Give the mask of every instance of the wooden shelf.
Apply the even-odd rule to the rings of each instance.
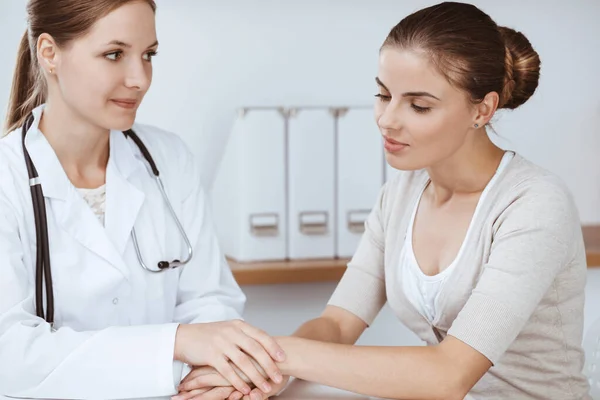
[[[242,285],[296,283],[339,281],[346,269],[347,259],[332,259],[314,260],[274,261],[264,262],[242,263],[229,259],[228,261],[230,265],[238,284]]]
[[[296,283],[323,282],[339,281],[346,269],[346,265],[349,260],[344,259],[303,260],[242,263],[233,260],[227,259],[237,281],[241,285]],[[600,225],[583,226],[584,239],[586,246],[587,263],[589,267],[600,267]]]
[[[586,247],[587,263],[589,267],[600,267],[600,225],[592,225],[588,226],[583,226],[584,241]]]

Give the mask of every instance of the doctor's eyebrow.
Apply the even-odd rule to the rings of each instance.
[[[109,42],[108,45],[115,45],[123,47],[130,48],[133,46],[129,44],[119,40],[113,40]],[[160,43],[157,41],[156,41],[147,47],[147,48],[151,48],[156,46]]]

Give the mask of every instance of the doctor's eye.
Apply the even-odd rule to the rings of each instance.
[[[159,53],[156,51],[150,51],[146,53],[145,52],[144,58],[146,61],[151,62],[153,57],[154,57]]]
[[[105,54],[104,57],[111,61],[116,61],[122,57],[123,53],[121,50],[120,50]]]

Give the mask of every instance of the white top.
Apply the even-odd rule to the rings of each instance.
[[[465,237],[457,255],[453,261],[448,267],[438,274],[431,276],[424,274],[419,266],[414,253],[413,245],[413,228],[417,210],[423,193],[427,185],[422,190],[414,206],[405,237],[403,248],[400,254],[399,269],[403,287],[408,298],[420,313],[431,323],[435,322],[437,308],[436,303],[440,292],[447,279],[452,273],[459,261],[464,250],[465,246],[472,234],[472,222],[475,218],[487,194],[496,181],[499,175],[514,156],[514,152],[506,151],[498,167],[496,172],[483,191],[479,199],[473,216]]]
[[[92,210],[103,226],[104,226],[105,222],[105,217],[106,189],[106,185],[99,186],[101,187],[91,189],[83,188],[77,188],[77,190]]]

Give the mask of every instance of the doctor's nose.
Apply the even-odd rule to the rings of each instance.
[[[129,88],[134,89],[141,91],[147,91],[150,85],[152,76],[152,70],[150,65],[144,65],[144,61],[141,62],[135,62],[130,64],[127,69],[125,77],[125,86]]]

